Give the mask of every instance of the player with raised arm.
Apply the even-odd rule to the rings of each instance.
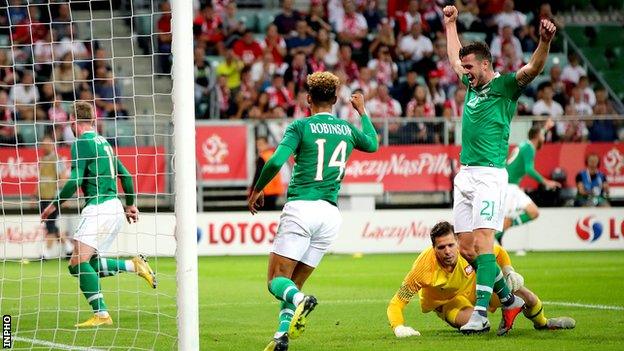
[[[364,99],[361,94],[352,94],[351,104],[361,117],[362,132],[348,122],[337,118],[330,113],[337,100],[336,93],[340,85],[339,78],[329,72],[316,72],[306,77],[307,98],[312,114],[309,118],[297,120],[289,125],[281,142],[273,155],[265,164],[248,200],[248,206],[251,213],[255,215],[263,204],[263,189],[276,174],[294,152],[295,164],[287,195],[287,200],[282,212],[278,229],[269,258],[267,283],[270,293],[281,301],[278,329],[270,343],[266,346],[265,351],[288,350],[289,338],[295,339],[304,331],[307,316],[317,305],[316,297],[301,292],[302,286],[317,266],[337,235],[341,224],[341,216],[337,206],[337,200],[347,161],[353,149],[374,153],[378,148],[377,133],[366,112]]]
[[[467,323],[474,309],[476,299],[475,292],[476,279],[472,267],[459,253],[456,236],[450,223],[443,221],[435,225],[432,229],[430,235],[432,246],[422,252],[417,258],[402,284],[391,300],[387,308],[387,316],[391,327],[395,335],[400,338],[421,335],[413,327],[406,326],[403,311],[414,297],[418,296],[422,312],[427,313],[433,311],[443,320],[455,328],[460,328]],[[497,262],[505,273],[505,277],[516,295],[522,296],[526,303],[523,309],[524,315],[533,322],[534,328],[539,330],[548,329],[573,329],[576,323],[574,319],[568,317],[546,318],[543,309],[543,305],[539,297],[524,286],[524,280],[522,276],[514,271],[509,255],[502,246],[494,245],[494,252]],[[488,307],[492,312],[501,305],[498,299],[493,298]]]
[[[493,71],[491,54],[486,43],[476,42],[462,47],[457,31],[456,23],[458,12],[454,6],[447,6],[443,9],[447,41],[447,52],[451,65],[467,89],[462,120],[462,148],[460,158],[461,168],[454,180],[454,196],[453,213],[455,229],[459,236],[460,252],[476,269],[476,305],[470,319],[460,330],[466,334],[489,331],[490,327],[487,310],[492,293],[496,292],[503,306],[503,318],[499,327],[499,334],[503,335],[510,330],[517,315],[521,312],[524,301],[514,296],[506,285],[493,254],[494,233],[503,229],[505,190],[509,179],[505,167],[510,127],[522,89],[532,81],[543,69],[556,28],[552,22],[542,19],[540,25],[540,40],[536,50],[527,64],[514,73],[500,74]]]
[[[121,272],[134,272],[146,280],[150,287],[156,288],[155,275],[143,256],[137,256],[130,260],[121,260],[109,258],[99,258],[98,253],[106,251],[122,228],[124,217],[130,223],[137,222],[139,212],[135,204],[135,195],[132,176],[115,155],[113,149],[106,139],[96,133],[94,127],[95,119],[92,104],[85,102],[75,102],[75,115],[72,119],[72,129],[77,139],[71,147],[71,156],[72,160],[71,175],[56,198],[41,214],[41,219],[45,220],[60,207],[62,203],[72,197],[79,187],[86,205],[81,212],[81,218],[73,238],[75,242],[68,269],[72,275],[78,277],[80,288],[95,314],[86,321],[75,325],[77,327],[93,327],[113,324],[101,291],[99,277],[111,276]],[[120,178],[126,200],[125,210],[118,197],[117,178]]]
[[[529,222],[537,218],[539,214],[539,210],[537,206],[531,199],[519,186],[521,181],[525,175],[528,175],[540,184],[544,185],[548,189],[557,188],[562,187],[560,183],[543,177],[534,167],[536,152],[543,146],[545,133],[555,125],[552,119],[548,119],[543,128],[537,125],[532,127],[528,133],[528,138],[513,149],[508,159],[506,168],[508,173],[509,178],[506,192],[505,211],[505,216],[503,230],[496,233],[495,236],[498,242],[502,245],[502,240],[505,230],[511,227],[521,225]]]

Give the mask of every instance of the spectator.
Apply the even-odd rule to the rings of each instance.
[[[307,102],[307,91],[302,90],[297,93],[296,100],[291,116],[295,119],[301,119],[310,116],[311,112],[309,106]]]
[[[419,0],[410,0],[407,7],[407,11],[398,13],[397,17],[399,32],[403,34],[408,34],[411,30],[414,24],[421,24],[426,23],[424,19],[419,11]]]
[[[433,52],[433,45],[430,39],[422,34],[422,27],[420,23],[414,23],[411,28],[410,35],[407,35],[402,38],[399,43],[399,56],[403,58],[402,67],[402,73],[409,69],[420,61],[425,58],[431,57]]]
[[[53,46],[51,40],[52,35],[51,31],[47,31],[45,35],[34,43],[33,54],[34,58],[33,62],[35,65],[35,69],[37,77],[37,81],[45,81],[49,80],[52,72],[53,66],[52,67],[53,59]]]
[[[15,82],[14,70],[11,58],[9,54],[7,54],[11,51],[4,50],[0,50],[0,90],[7,92],[10,88]]]
[[[335,28],[340,20],[342,20],[345,13],[343,3],[344,0],[327,0],[327,11],[329,23]]]
[[[378,131],[382,130],[384,128],[384,124],[380,119],[402,117],[402,112],[400,103],[389,95],[388,87],[382,84],[380,84],[377,88],[376,96],[368,101],[366,104],[366,108]],[[391,133],[398,133],[401,123],[396,121],[388,122],[388,131]]]
[[[390,53],[390,49],[386,46],[381,46],[378,51],[377,59],[370,60],[368,64],[368,68],[373,72],[375,72],[375,78],[378,84],[382,84],[388,86],[386,87],[391,87],[394,81],[398,76],[398,68],[397,64],[393,62],[392,57]]]
[[[346,74],[348,78],[348,82],[353,82],[359,78],[359,69],[357,64],[352,58],[352,50],[349,44],[341,44],[339,51],[339,60],[335,70],[343,70]]]
[[[367,61],[368,51],[366,47],[366,38],[369,29],[366,20],[362,14],[356,12],[353,0],[344,0],[343,4],[344,8],[344,14],[342,18],[335,23],[335,30],[338,36],[338,41],[342,44],[347,44],[351,45],[356,61],[357,61],[363,64]]]
[[[586,158],[586,169],[579,172],[576,176],[577,194],[575,202],[575,206],[580,207],[609,207],[609,186],[605,174],[599,170],[600,164],[600,157],[596,154],[589,154]]]
[[[608,98],[608,94],[606,90],[603,86],[598,86],[595,91],[596,99],[596,104],[604,104],[606,108],[607,112],[607,114],[615,114],[616,112],[611,102]]]
[[[325,49],[321,46],[315,46],[313,50],[312,56],[308,60],[308,65],[311,72],[317,72],[326,70],[326,66],[324,60],[324,58],[326,55]]]
[[[235,105],[232,109],[229,119],[239,119],[248,118],[249,111],[256,100],[258,94],[251,76],[250,67],[246,66],[241,73],[241,85],[235,97]]]
[[[503,11],[494,17],[494,21],[498,27],[498,30],[501,31],[506,26],[511,26],[512,32],[526,25],[527,21],[526,15],[518,11],[513,10],[515,5],[513,0],[505,0],[503,6]]]
[[[377,89],[378,85],[376,81],[372,79],[374,75],[368,67],[360,67],[358,78],[352,82],[350,86],[353,91],[358,89],[361,90],[364,96],[367,101],[371,99],[375,96]]]
[[[282,7],[282,12],[278,14],[275,18],[273,22],[277,27],[279,34],[289,37],[295,35],[295,30],[298,22],[305,19],[298,11],[294,10],[293,0],[283,0]]]
[[[443,31],[443,27],[442,22],[443,14],[441,8],[435,1],[431,0],[420,1],[420,13],[422,14],[422,18],[425,20],[422,24],[423,31],[426,33],[435,33]]]
[[[458,23],[462,29],[475,32],[483,32],[488,31],[486,27],[479,16],[479,8],[477,0],[463,0],[461,1],[456,1],[455,5],[458,10],[459,15],[458,18]]]
[[[250,30],[246,30],[243,36],[235,42],[233,46],[233,50],[237,57],[242,60],[245,65],[250,65],[254,62],[258,60],[262,55],[263,51],[259,43],[254,39],[253,32]]]
[[[275,64],[274,60],[274,56],[269,52],[265,50],[261,61],[256,61],[251,67],[251,74],[252,78],[256,85],[258,87],[262,90],[270,84],[271,78],[278,70],[278,65]]]
[[[446,94],[440,83],[440,79],[442,76],[442,72],[437,70],[433,70],[429,72],[427,84],[428,94],[434,107],[434,114],[438,116],[442,114],[443,106],[446,100]]]
[[[582,116],[588,116],[592,115],[592,109],[590,105],[583,100],[583,96],[582,91],[579,85],[572,86],[571,92],[570,103],[575,110],[577,115]]]
[[[585,103],[586,103],[592,107],[596,105],[596,96],[594,90],[590,87],[589,82],[589,78],[586,76],[581,76],[579,79],[578,87],[580,88],[581,92],[581,100]]]
[[[286,43],[289,55],[293,56],[298,53],[302,53],[306,55],[310,55],[315,43],[315,39],[309,33],[307,24],[305,20],[299,20],[296,25],[296,34],[287,39]]]
[[[362,5],[363,9],[362,14],[366,20],[368,28],[376,29],[382,21],[383,17],[384,17],[382,11],[379,9],[380,1],[376,0],[363,0],[364,4]]]
[[[267,92],[269,101],[269,108],[272,109],[276,107],[281,107],[285,111],[294,106],[294,96],[292,91],[287,88],[284,84],[284,77],[279,74],[273,74],[272,84],[265,91]]]
[[[215,12],[213,6],[210,2],[202,4],[200,10],[200,14],[194,20],[193,24],[194,28],[194,32],[197,36],[196,45],[203,46],[208,55],[218,55],[223,56],[225,52],[223,27],[222,20]]]
[[[57,97],[54,90],[54,84],[49,81],[38,85],[39,89],[39,93],[38,106],[44,111],[48,111],[53,106],[54,100],[59,99],[60,101],[60,96]]]
[[[407,105],[412,98],[415,90],[418,85],[418,75],[416,71],[411,70],[407,72],[405,81],[399,84],[394,90],[395,91],[394,95],[397,100],[401,105],[402,111],[407,111]]]
[[[539,33],[540,23],[543,18],[549,20],[556,25],[557,28],[562,29],[563,25],[554,15],[550,3],[546,2],[542,2],[539,9],[538,15],[533,18],[530,23],[528,27],[528,32],[529,36],[534,43],[537,43],[539,40]],[[534,50],[524,50],[528,52],[532,52]]]
[[[227,119],[229,110],[230,112],[231,99],[232,95],[231,90],[229,86],[227,76],[223,75],[219,75],[217,79],[217,98],[219,109],[220,119]]]
[[[195,88],[194,90],[195,94],[195,103],[196,107],[199,107],[201,103],[210,103],[217,97],[213,95],[215,93],[216,81],[215,74],[210,64],[206,61],[204,48],[199,47],[194,48],[194,66]]]
[[[264,202],[263,209],[270,211],[274,210],[278,210],[277,203],[278,198],[284,194],[284,187],[282,183],[281,175],[277,174],[266,186],[263,191],[264,193]],[[258,137],[256,140],[256,147],[258,155],[256,162],[256,168],[254,178],[252,184],[256,183],[260,176],[261,171],[266,163],[274,153],[274,148],[270,146],[266,137]]]
[[[334,72],[339,79],[341,84],[336,94],[337,96],[337,102],[334,106],[333,110],[333,114],[342,119],[349,121],[354,124],[359,125],[359,114],[352,108],[351,101],[351,97],[352,93],[358,92],[362,93],[361,89],[357,89],[352,91],[349,87],[347,81],[348,78],[345,72],[341,70]]]
[[[455,72],[447,56],[446,45],[446,41],[443,39],[438,39],[434,46],[434,56],[433,61],[436,62],[436,67],[438,71],[442,72],[442,75],[440,79],[440,83],[446,94],[450,96],[451,91],[454,87],[458,85],[458,76]]]
[[[389,48],[391,56],[396,57],[396,48],[397,44],[395,36],[392,22],[387,18],[383,18],[380,23],[379,27],[379,31],[370,45],[369,48],[370,53],[374,56],[377,56],[377,51],[381,46],[385,46]]]
[[[127,111],[122,102],[118,97],[122,95],[119,87],[115,82],[113,78],[112,72],[107,71],[105,68],[100,68],[96,73],[94,81],[95,105],[102,109],[105,113],[105,117],[114,118],[122,116],[128,116]]]
[[[91,55],[89,49],[85,46],[84,42],[76,40],[70,37],[65,37],[61,39],[54,37],[58,34],[54,30],[52,33],[53,50],[54,60],[58,62],[59,58],[64,61],[64,57],[68,54],[70,54],[69,58],[73,60],[75,64],[79,64],[75,61],[86,61],[91,59]],[[87,62],[81,63],[86,65]],[[90,61],[88,64],[90,65]]]
[[[11,38],[14,45],[23,44],[29,44],[34,43],[45,36],[48,30],[48,25],[40,22],[40,15],[38,6],[30,5],[32,6],[28,6],[28,15],[22,18],[22,20],[18,22],[12,22],[12,33]]]
[[[503,27],[500,35],[495,36],[491,43],[491,54],[495,59],[501,57],[502,53],[502,49],[503,45],[507,43],[511,43],[515,51],[515,57],[522,57],[522,47],[520,41],[513,34],[512,27],[510,26]]]
[[[568,55],[568,65],[564,67],[562,73],[561,78],[563,82],[569,85],[572,84],[577,84],[581,76],[587,75],[585,70],[579,63],[578,56],[574,52],[570,51]]]
[[[560,65],[555,65],[551,67],[549,74],[549,81],[553,89],[554,95],[553,99],[560,104],[565,104],[565,100],[566,98],[565,93],[566,89],[565,84],[561,79],[561,75],[562,71]]]
[[[47,111],[48,119],[53,122],[53,132],[56,140],[64,140],[65,130],[67,128],[71,128],[67,122],[69,121],[69,116],[67,112],[63,109],[61,101],[59,99],[55,99],[51,107]]]
[[[0,146],[9,146],[14,145],[17,143],[14,111],[10,107],[8,95],[5,91],[0,90]]]
[[[414,91],[414,95],[408,104],[406,114],[409,117],[435,117],[435,107],[431,101],[428,95],[427,89],[423,86],[419,84]],[[417,111],[419,108],[423,111],[420,113]]]
[[[617,128],[613,120],[607,120],[592,120],[587,122],[589,136],[589,140],[593,142],[613,142],[618,139]],[[603,103],[599,103],[594,106],[593,111],[594,115],[607,115],[608,113],[607,105]]]
[[[588,131],[585,122],[577,119],[577,112],[575,108],[572,104],[568,104],[565,108],[564,120],[556,122],[556,128],[552,131],[556,132],[556,136],[552,136],[556,139],[557,137],[564,142],[581,142],[587,140]]]
[[[258,114],[253,113],[253,107],[250,113],[250,118],[256,118],[265,119],[270,118],[270,103],[269,94],[265,91],[259,93],[257,102],[255,106],[258,110]]]
[[[338,58],[339,46],[335,40],[330,37],[330,32],[324,29],[319,29],[316,41],[316,45],[322,47],[325,51],[324,61],[326,65],[330,68],[335,67],[338,62]]]
[[[466,92],[465,86],[461,85],[455,91],[452,99],[447,100],[444,105],[443,116],[447,118],[457,118],[463,116],[464,103]],[[454,124],[451,125],[454,126]]]
[[[170,55],[171,51],[172,36],[171,29],[171,7],[169,1],[164,1],[159,6],[162,14],[158,20],[157,25],[158,44],[157,48],[158,58],[158,72],[167,74],[171,72],[171,59]]]
[[[310,5],[309,15],[306,17],[306,21],[310,30],[312,34],[316,33],[320,34],[321,29],[331,33],[332,28],[330,24],[326,20],[324,12],[323,3],[321,0],[313,0]]]
[[[227,85],[229,89],[237,89],[240,85],[240,73],[244,66],[244,63],[237,58],[232,49],[227,49],[226,52],[224,61],[218,64],[216,71],[217,75],[221,76],[225,76],[227,80]]]
[[[292,63],[289,68],[285,71],[283,79],[284,79],[295,93],[303,89],[306,83],[307,75],[312,73],[312,70],[310,66],[306,61],[306,55],[301,52],[296,54],[293,58]]]
[[[286,42],[282,36],[278,32],[277,27],[274,23],[268,26],[266,35],[264,40],[261,44],[262,49],[269,52],[273,55],[273,60],[275,64],[280,65],[284,62],[284,59],[287,54],[287,47]]]
[[[52,29],[57,33],[56,40],[60,40],[64,38],[68,38],[79,37],[75,27],[73,27],[72,23],[71,14],[71,10],[68,2],[58,4],[56,16],[53,16],[52,23]]]
[[[34,82],[33,72],[29,70],[25,70],[21,74],[20,82],[14,85],[11,90],[9,96],[9,103],[14,104],[19,118],[21,120],[26,120],[30,121],[34,120],[37,115],[37,111],[36,104],[39,98],[39,93],[37,88],[35,87]],[[42,112],[38,115],[42,116]]]
[[[251,30],[251,28],[246,28],[244,23],[238,18],[237,13],[237,6],[235,1],[229,1],[225,7],[223,14],[223,28],[224,34],[226,39],[224,44],[226,47],[230,45],[244,35],[247,30]]]
[[[522,58],[517,56],[517,53],[512,43],[507,41],[502,48],[502,55],[495,60],[494,69],[502,74],[507,73],[513,73],[519,70],[524,64]]]
[[[538,90],[541,94],[541,96],[537,102],[533,106],[532,111],[533,115],[538,116],[545,115],[554,117],[557,116],[562,116],[564,113],[562,106],[557,102],[553,100],[554,93],[550,82],[545,82],[540,84]]]

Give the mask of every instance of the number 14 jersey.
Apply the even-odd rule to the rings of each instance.
[[[294,151],[295,164],[287,195],[287,200],[325,200],[336,204],[341,182],[345,175],[346,162],[354,149],[372,153],[378,148],[377,134],[368,116],[362,116],[363,132],[346,121],[337,118],[328,113],[319,113],[308,118],[297,120],[288,126],[283,139],[280,145],[288,147]]]

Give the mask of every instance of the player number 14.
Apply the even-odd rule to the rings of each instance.
[[[345,141],[341,141],[336,147],[333,152],[328,164],[328,167],[339,167],[339,172],[338,176],[335,180],[340,180],[344,172],[346,164],[346,151],[347,145]],[[318,149],[318,153],[316,174],[315,181],[323,181],[324,154],[324,150],[326,139],[317,139],[315,143],[317,144]]]

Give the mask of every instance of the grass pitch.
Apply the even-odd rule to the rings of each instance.
[[[525,257],[511,257],[517,271],[524,275],[526,286],[541,296],[547,316],[569,316],[577,319],[577,329],[564,331],[536,331],[529,320],[519,316],[514,329],[505,337],[495,337],[495,331],[480,336],[464,336],[449,327],[432,313],[422,314],[416,300],[406,308],[406,323],[421,332],[423,336],[404,339],[395,338],[387,323],[385,311],[387,304],[411,266],[415,254],[369,255],[359,258],[343,255],[327,255],[306,284],[304,291],[315,295],[320,303],[309,318],[307,330],[300,339],[292,340],[290,350],[497,350],[621,350],[624,344],[624,252],[571,252],[567,253],[530,253]],[[103,279],[103,291],[115,323],[113,327],[103,327],[96,330],[76,330],[72,325],[91,316],[89,307],[79,291],[77,280],[68,274],[65,261],[33,262],[29,263],[7,262],[0,266],[0,313],[12,315],[14,348],[47,350],[112,349],[118,350],[139,349],[176,350],[175,266],[173,259],[155,258],[150,261],[159,276],[158,290],[149,289],[143,280],[126,273]],[[202,350],[262,350],[270,339],[277,325],[278,302],[268,293],[265,281],[267,257],[204,257],[199,259],[200,273],[200,345]],[[497,326],[500,317],[499,313],[490,316],[493,326]]]

